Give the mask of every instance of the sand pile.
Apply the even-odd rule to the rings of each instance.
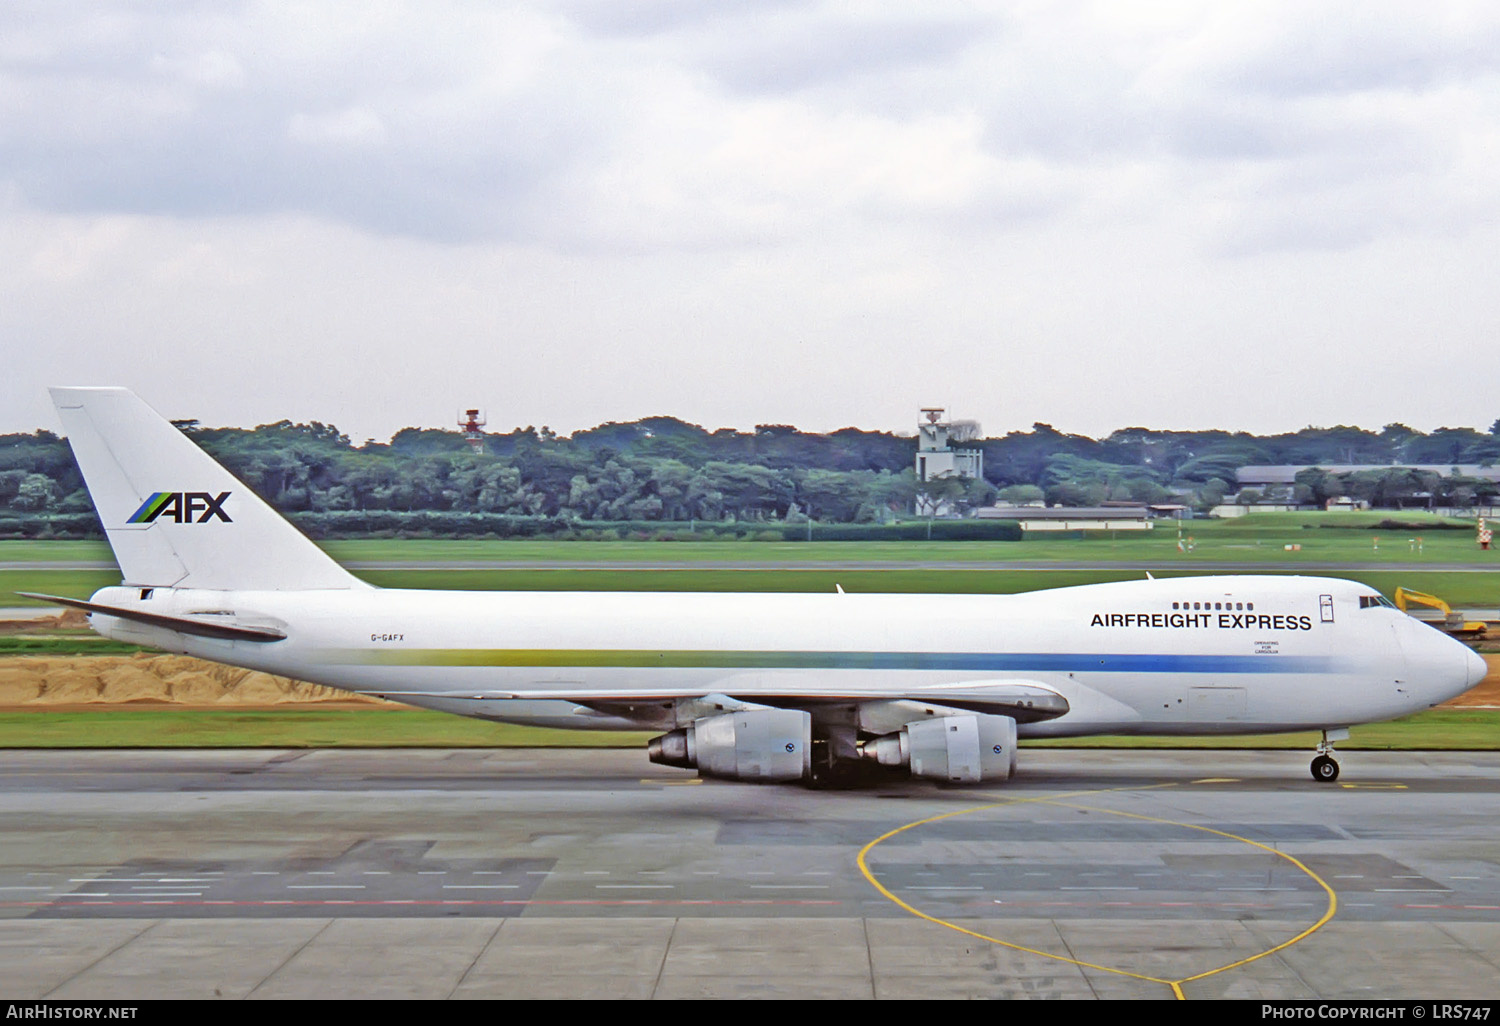
[[[18,657],[0,661],[0,706],[91,705],[138,703],[203,707],[256,706],[335,702],[379,706],[392,704],[288,678],[211,663],[183,656],[140,653],[128,656]]]
[[[74,609],[67,609],[60,613],[50,613],[42,614],[33,619],[17,620],[0,620],[0,634],[21,634],[62,629],[86,629],[90,627],[87,613]]]

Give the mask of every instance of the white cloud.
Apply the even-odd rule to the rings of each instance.
[[[247,77],[244,67],[236,56],[222,50],[215,49],[196,53],[167,55],[159,53],[150,58],[149,67],[163,75],[192,86],[215,90],[230,90],[243,88],[247,83]]]
[[[293,114],[287,128],[288,138],[297,143],[337,148],[368,149],[381,147],[389,141],[389,132],[380,116],[367,108],[360,107],[319,114],[299,113]]]

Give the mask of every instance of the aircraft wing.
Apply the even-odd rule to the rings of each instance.
[[[812,709],[837,705],[901,701],[931,704],[1011,717],[1019,723],[1039,722],[1061,716],[1070,709],[1064,696],[1039,682],[1016,678],[984,681],[966,681],[893,691],[889,688],[846,686],[795,693],[772,687],[734,687],[727,696],[740,702],[782,708]],[[372,691],[366,693],[395,700],[420,697],[478,701],[537,700],[566,700],[598,710],[630,717],[632,710],[644,705],[669,705],[677,701],[709,698],[702,690],[675,688],[652,688],[602,692],[597,689],[547,689],[419,691]]]

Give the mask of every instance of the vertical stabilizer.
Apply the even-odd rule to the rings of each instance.
[[[365,587],[182,433],[130,391],[122,388],[51,388],[50,393],[127,585],[242,590],[344,589]]]

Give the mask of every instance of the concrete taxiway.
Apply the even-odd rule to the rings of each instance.
[[[0,752],[0,998],[321,997],[1004,997],[1495,998],[1500,986],[1500,754],[1345,753],[1339,784],[1316,784],[1306,773],[1309,753],[1023,750],[1019,778],[1004,787],[961,789],[918,784],[839,792],[709,781],[647,764],[639,751],[376,751]]]

